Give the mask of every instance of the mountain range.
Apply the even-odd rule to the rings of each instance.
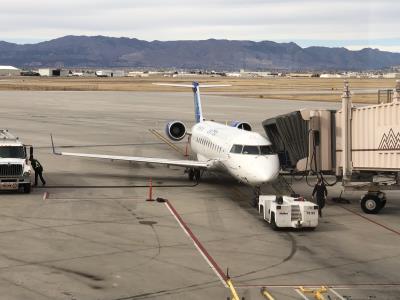
[[[17,44],[0,41],[0,65],[12,65],[24,68],[55,67],[69,67],[73,68],[86,67],[90,68],[97,67],[135,68],[202,69],[224,71],[243,69],[254,70],[370,70],[383,69],[400,64],[400,53],[394,53],[368,48],[357,51],[352,51],[345,48],[311,47],[303,48],[295,43],[279,43],[271,41],[221,40],[211,39],[207,40],[179,41],[146,41],[133,38],[120,38],[100,36],[67,36],[34,44]]]

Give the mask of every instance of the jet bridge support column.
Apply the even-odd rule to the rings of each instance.
[[[342,98],[342,121],[341,119],[342,125],[342,155],[343,181],[349,181],[352,173],[351,150],[351,128],[352,108],[352,104],[351,97],[349,89],[348,82],[345,82]]]

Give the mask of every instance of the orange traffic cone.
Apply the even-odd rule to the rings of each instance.
[[[185,152],[184,156],[186,157],[190,156],[188,154],[188,143],[187,143],[185,148]]]
[[[152,182],[152,178],[150,178],[149,181],[149,186],[148,199],[147,197],[146,201],[154,201],[152,193],[152,187],[153,189]]]
[[[189,151],[188,147],[189,149],[190,140],[190,136],[189,136],[187,141],[185,149],[185,153],[184,156],[187,157],[189,156]]]

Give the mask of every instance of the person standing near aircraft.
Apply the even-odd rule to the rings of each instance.
[[[322,217],[322,209],[325,205],[325,201],[327,197],[328,193],[326,187],[321,178],[318,178],[317,184],[316,184],[312,193],[312,197],[314,200],[314,195],[316,194],[317,201],[318,207],[319,217]]]
[[[35,181],[34,186],[37,186],[38,182],[38,176],[39,176],[42,183],[44,186],[46,183],[46,182],[43,177],[43,168],[39,161],[32,157],[30,159],[32,167],[35,173]]]

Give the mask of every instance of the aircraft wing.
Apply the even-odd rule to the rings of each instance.
[[[215,161],[207,161],[209,162],[204,161],[186,160],[173,159],[157,158],[145,157],[123,156],[108,155],[98,154],[76,153],[66,152],[57,152],[54,145],[53,136],[50,134],[53,154],[57,155],[78,157],[99,159],[116,160],[136,162],[150,163],[175,166],[189,168],[202,169],[206,169],[211,168]]]
[[[87,158],[95,158],[99,159],[116,160],[136,162],[151,163],[157,164],[183,167],[201,169],[208,169],[211,165],[211,163],[191,160],[181,160],[158,158],[143,157],[123,156],[106,155],[98,154],[72,153],[68,152],[60,152],[58,153],[54,151],[54,154],[66,156],[82,157]]]

